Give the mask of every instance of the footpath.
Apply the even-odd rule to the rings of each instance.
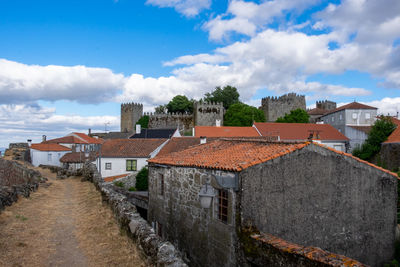
[[[63,180],[56,179],[56,174],[46,169],[34,168],[49,180],[44,186],[40,186],[36,192],[32,192],[29,198],[20,197],[18,201],[0,213],[0,266],[143,266],[147,265],[141,257],[134,243],[120,229],[109,207],[102,202],[101,196],[92,183],[88,182],[81,182],[81,177],[73,177]]]

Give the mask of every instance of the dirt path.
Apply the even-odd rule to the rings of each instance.
[[[140,257],[135,246],[127,236],[121,233],[109,207],[102,203],[100,195],[92,184],[88,182],[81,182],[79,178],[71,178],[64,180],[55,180],[55,175],[46,170],[38,169],[45,177],[49,178],[48,187],[40,187],[38,191],[31,194],[30,199],[20,198],[17,202],[0,214],[0,266],[146,266]]]

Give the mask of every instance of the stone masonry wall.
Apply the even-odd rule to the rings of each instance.
[[[386,168],[390,170],[396,170],[396,169],[400,170],[400,143],[383,143],[380,151],[378,155],[380,163]]]
[[[149,163],[149,201],[148,220],[156,225],[161,225],[159,228],[164,238],[172,242],[187,258],[190,266],[236,266],[235,249],[236,239],[235,222],[235,218],[232,212],[236,202],[235,194],[229,190],[228,204],[229,202],[228,223],[224,223],[218,220],[215,200],[209,209],[201,208],[198,195],[201,187],[213,171],[203,169],[175,167],[168,168],[158,167]],[[164,185],[161,184],[161,174],[164,178]]]
[[[135,103],[124,103],[126,104],[121,104],[121,125],[120,123],[121,128],[121,132],[132,132],[136,130],[135,126],[137,121],[142,117],[143,113],[143,104]]]
[[[269,97],[263,98],[260,109],[263,110],[265,117],[267,122],[275,122],[278,118],[290,113],[290,111],[300,108],[301,109],[306,110],[306,103],[304,95],[297,95],[294,93],[290,93],[279,97]]]
[[[143,114],[149,116],[149,123],[148,127],[151,129],[164,128],[175,128],[179,127],[180,130],[183,134],[183,132],[191,130],[194,126],[193,114],[171,113],[166,114],[148,113]]]
[[[93,182],[98,190],[101,192],[103,200],[107,202],[111,207],[117,220],[122,228],[126,230],[129,235],[137,245],[139,249],[148,260],[149,266],[167,266],[182,267],[187,266],[181,258],[179,253],[171,243],[163,240],[158,236],[155,233],[153,229],[136,211],[136,207],[127,200],[127,197],[115,190],[112,185],[105,183],[94,164],[85,164],[83,171],[84,179]]]
[[[259,231],[268,233],[293,243],[305,246],[313,246],[352,258],[369,265],[380,266],[392,258],[394,250],[397,201],[397,177],[349,157],[341,155],[316,145],[310,145],[305,148],[247,169],[240,173],[242,187],[241,196],[241,221],[246,222],[250,221]]]
[[[16,162],[7,160],[0,158],[0,212],[6,206],[8,206],[17,201],[19,195],[20,196],[29,197],[31,191],[35,191],[39,186],[39,184],[44,182],[47,180],[41,176],[39,172],[29,169],[22,165]]]
[[[196,126],[216,126],[216,120],[220,120],[221,126],[223,125],[224,114],[225,112],[223,105],[223,103],[214,103],[200,102],[196,102],[194,105],[194,121]]]

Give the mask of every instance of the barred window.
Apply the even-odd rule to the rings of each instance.
[[[225,223],[229,222],[228,221],[228,191],[226,190],[218,190],[218,219]]]

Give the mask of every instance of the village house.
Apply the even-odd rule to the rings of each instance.
[[[243,235],[243,229],[250,226],[257,232],[269,234],[303,246],[315,246],[331,252],[344,255],[373,266],[380,266],[392,258],[394,251],[397,199],[397,185],[398,179],[395,174],[342,152],[311,142],[270,142],[262,140],[242,139],[221,139],[190,147],[182,151],[162,155],[149,160],[149,203],[148,218],[159,235],[170,241],[187,256],[192,266],[231,266],[248,264],[249,238]]]
[[[377,108],[356,102],[353,102],[330,111],[326,113],[320,117],[320,121],[325,124],[329,124],[336,128],[340,132],[350,139],[349,143],[351,152],[355,147],[361,146],[364,143],[373,124],[375,123],[377,115]]]
[[[82,133],[73,132],[63,137],[49,140],[43,140],[43,142],[41,143],[48,144],[59,144],[68,147],[74,152],[75,152],[98,151],[101,144],[102,144],[103,140],[99,138],[94,138]]]
[[[348,147],[349,139],[332,126],[328,124],[297,123],[254,123],[253,126],[261,136],[266,137],[270,136],[272,137],[276,136],[278,141],[305,141],[309,139],[314,139],[314,141],[317,141],[322,144],[335,149],[339,151],[346,152],[346,145]]]
[[[104,142],[101,149],[101,152],[96,162],[97,167],[100,169],[101,176],[105,179],[112,176],[120,176],[124,174],[135,174],[147,165],[147,160],[154,157],[166,143],[167,139],[138,139],[110,139]]]
[[[60,159],[67,153],[71,152],[71,148],[61,145],[53,143],[39,143],[37,144],[31,144],[30,148],[30,152],[31,160],[32,165],[36,167],[40,165],[48,165],[62,167],[62,162],[61,164]]]
[[[396,123],[396,128],[384,143],[382,143],[380,154],[381,159],[380,159],[387,169],[393,170],[400,171],[400,120],[394,117],[392,117],[392,121],[395,125]]]

